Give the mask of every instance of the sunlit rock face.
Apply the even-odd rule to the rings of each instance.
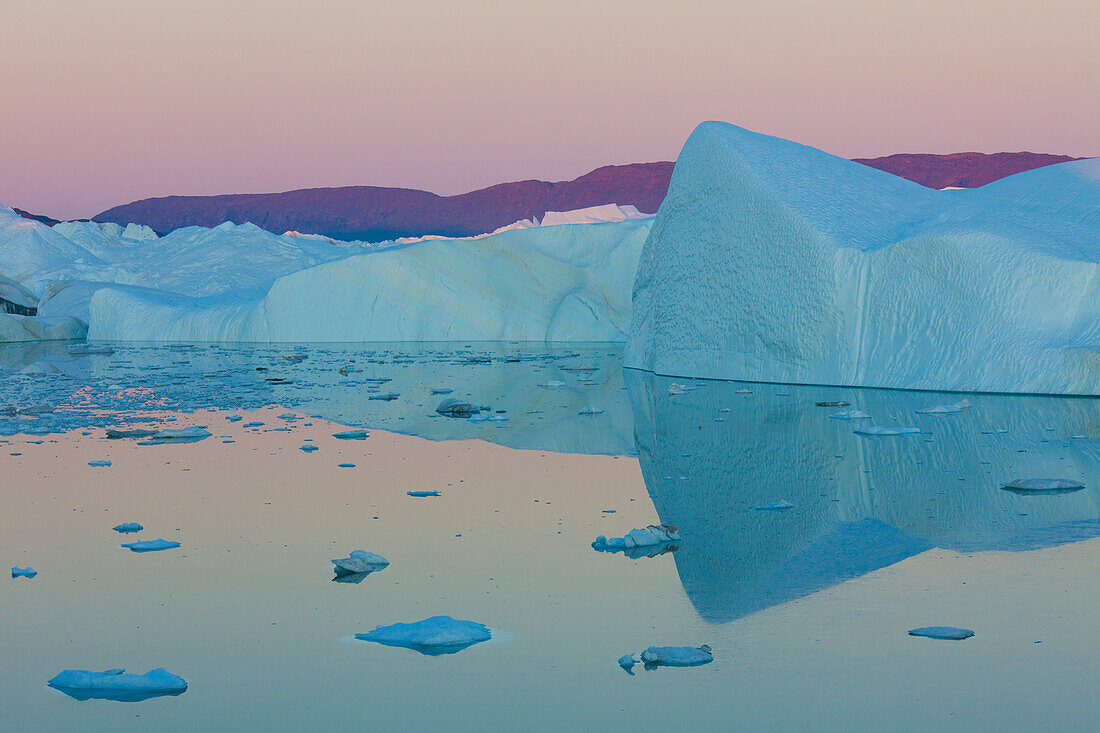
[[[686,593],[704,620],[722,623],[812,593],[898,562],[934,547],[967,552],[989,550],[1017,551],[1057,545],[1100,535],[1100,493],[1091,478],[1100,475],[1100,442],[1090,399],[997,395],[976,396],[970,409],[954,415],[920,414],[915,411],[936,404],[938,396],[920,392],[767,385],[753,385],[751,394],[738,393],[747,385],[711,382],[681,394],[669,394],[670,379],[629,369],[624,373],[634,414],[635,437],[643,478],[661,523],[676,525],[683,540],[673,556]],[[836,408],[815,406],[817,402],[839,400],[869,413],[877,423],[920,427],[920,434],[877,437],[858,436],[854,423],[828,417]],[[1020,476],[1065,478],[1087,484],[1084,490],[1055,495],[1022,495],[1003,490],[1001,485]],[[774,501],[788,501],[794,506],[781,512],[755,510]]]
[[[668,195],[642,253],[633,293],[634,313],[626,365],[665,374],[775,382],[975,391],[1074,394],[1100,394],[1100,160],[1073,161],[1014,175],[973,190],[936,191],[803,145],[710,121],[696,128],[678,159]]]

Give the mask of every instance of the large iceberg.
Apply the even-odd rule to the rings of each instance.
[[[803,145],[714,121],[697,127],[677,160],[669,191],[642,254],[634,287],[634,314],[625,364],[661,374],[771,382],[948,390],[1074,394],[1100,394],[1100,159],[1067,162],[1011,176],[976,189],[936,191]]]
[[[629,286],[653,218],[615,222],[516,229],[481,238],[429,240],[357,254],[280,276],[259,295],[233,293],[217,298],[195,298],[115,288],[101,288],[90,299],[89,339],[98,340],[172,340],[252,342],[291,341],[295,342],[508,340],[525,341],[624,341],[629,327],[631,308]]]

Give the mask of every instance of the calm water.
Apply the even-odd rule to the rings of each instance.
[[[1,581],[0,730],[495,730],[721,729],[1093,730],[1098,712],[1091,675],[1100,641],[1093,610],[1098,606],[1100,401],[970,394],[973,407],[957,415],[921,415],[915,409],[957,401],[959,395],[672,380],[622,369],[619,347],[561,348],[498,344],[283,348],[116,345],[112,354],[74,355],[64,344],[0,347],[0,561],[39,570],[38,578]],[[63,668],[148,670],[159,665],[189,680],[187,693],[135,703],[75,700],[44,685]],[[494,629],[494,640],[440,658],[349,640],[354,633],[440,614],[483,622]],[[678,551],[641,559],[594,552],[590,542],[657,522],[677,525],[684,539]],[[625,674],[614,661],[651,644],[712,646],[712,665]],[[104,438],[104,426],[206,426],[214,436],[195,444],[149,446]],[[381,553],[393,564],[357,584],[333,583],[330,560],[357,549]],[[441,387],[508,416],[508,421],[473,423],[434,415]],[[1032,477],[1079,479],[1086,489],[1056,496],[1022,496],[999,488],[1007,480]],[[869,439],[829,414],[858,407],[876,424],[919,427],[921,434]],[[915,639],[906,630],[931,625],[962,626],[977,633],[964,643]],[[138,555],[118,548],[120,542],[160,537],[181,542],[181,549]],[[334,439],[345,425],[371,429],[363,442]],[[111,526],[137,520],[146,531],[123,538]],[[782,513],[754,509],[782,499],[795,505]],[[406,490],[441,489],[438,498],[409,498]],[[816,407],[819,401],[847,401],[851,407]]]

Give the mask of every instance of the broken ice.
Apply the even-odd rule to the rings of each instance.
[[[378,627],[371,632],[355,635],[357,639],[392,646],[408,648],[427,655],[452,654],[491,638],[491,630],[486,626],[476,622],[455,619],[444,615],[439,615],[414,623],[398,623],[391,625]]]

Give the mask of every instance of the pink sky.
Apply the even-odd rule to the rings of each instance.
[[[274,191],[305,187],[368,184],[423,188],[447,194],[521,178],[570,179],[602,164],[673,159],[697,122],[716,118],[853,157],[903,152],[1018,151],[1100,155],[1099,6],[1095,0],[916,0],[912,2],[796,0],[766,2],[621,0],[492,1],[488,0],[130,0],[0,0],[0,203],[61,217],[88,216],[117,204],[155,195]]]

